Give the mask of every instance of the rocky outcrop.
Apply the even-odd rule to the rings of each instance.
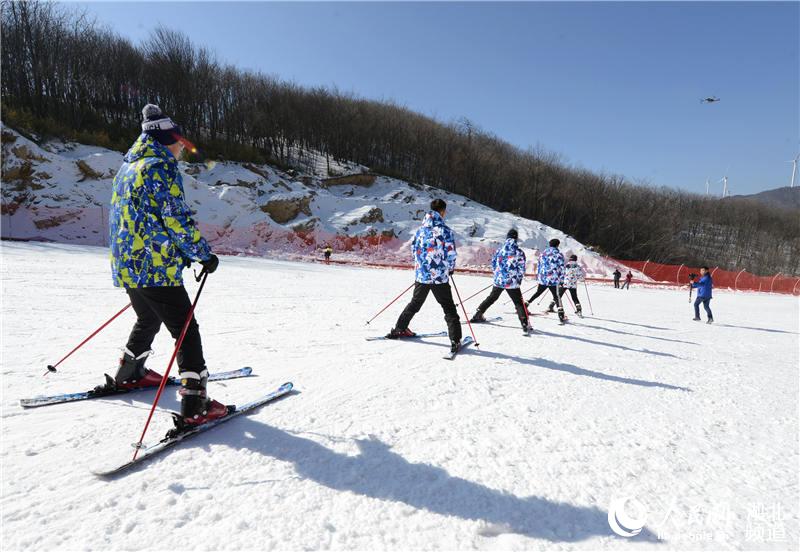
[[[287,223],[294,219],[301,213],[311,217],[310,203],[313,196],[309,195],[304,197],[281,199],[273,199],[260,207],[261,211],[267,213],[276,223],[283,224]]]
[[[347,185],[365,187],[369,187],[373,185],[377,179],[377,175],[372,173],[364,173],[362,174],[357,174],[335,177],[322,180],[319,184],[324,188],[328,188],[332,186]]]

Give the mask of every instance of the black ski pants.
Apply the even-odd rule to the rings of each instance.
[[[415,282],[412,299],[399,316],[395,328],[399,330],[407,329],[414,315],[420,310],[426,299],[429,292],[432,292],[434,297],[444,311],[444,317],[448,328],[448,332],[451,342],[460,342],[462,335],[460,320],[452,295],[451,289],[449,283],[439,284],[426,284]]]
[[[508,289],[494,286],[489,296],[478,306],[477,311],[483,313],[495,303],[505,289],[514,304],[520,322],[524,327],[528,327],[528,318],[526,309],[523,300],[520,288]]]
[[[191,307],[191,301],[184,287],[155,287],[125,288],[138,318],[130,334],[126,348],[136,356],[150,349],[153,341],[163,323],[176,341],[179,337]],[[200,373],[205,367],[199,328],[196,318],[193,316],[177,356],[177,361],[180,372],[188,371]]]
[[[528,304],[533,303],[532,302],[546,291],[549,290],[553,297],[553,301],[561,308],[557,290],[557,286],[554,285],[550,286],[539,284],[537,289],[533,296],[529,299]]]

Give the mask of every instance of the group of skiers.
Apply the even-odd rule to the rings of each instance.
[[[199,329],[190,299],[183,285],[182,270],[197,261],[206,273],[214,273],[219,262],[199,230],[186,203],[178,160],[186,142],[181,128],[156,105],[149,104],[143,108],[142,132],[124,157],[124,162],[114,179],[109,222],[113,284],[125,289],[137,317],[115,375],[93,390],[98,395],[155,386],[161,381],[161,375],[144,367],[155,336],[163,323],[176,341],[186,330],[177,357],[181,387],[180,425],[198,425],[226,415],[229,408],[207,397],[207,373]],[[446,201],[435,199],[413,239],[411,249],[415,264],[415,281],[412,299],[400,315],[388,338],[412,337],[409,323],[431,293],[443,309],[453,354],[461,347],[461,324],[449,283],[456,266],[456,249],[453,232],[444,222],[447,210]],[[574,254],[567,263],[555,238],[541,254],[537,271],[539,287],[527,302],[523,302],[521,289],[527,258],[518,243],[517,229],[511,229],[492,259],[493,276],[492,291],[478,307],[471,322],[485,321],[484,314],[505,290],[513,302],[523,331],[531,331],[529,308],[532,301],[548,290],[552,296],[549,312],[556,307],[560,321],[565,319],[561,298],[568,289],[580,317],[581,307],[576,288],[584,274]],[[710,321],[711,278],[704,267],[702,280],[691,285],[700,290],[695,305],[695,320],[699,320],[699,305],[703,304]],[[328,261],[332,248],[324,249]],[[615,275],[615,288],[619,280],[619,271]],[[629,273],[626,282],[628,286],[633,275]]]
[[[521,290],[526,264],[526,255],[518,243],[518,231],[512,228],[508,231],[505,242],[497,249],[492,258],[493,278],[492,290],[489,295],[478,307],[470,321],[474,323],[486,322],[485,313],[497,300],[505,290],[513,302],[523,332],[530,333],[531,329],[529,309],[530,304],[543,293],[549,290],[553,298],[547,310],[552,313],[557,306],[559,320],[563,323],[566,319],[561,299],[566,290],[570,291],[578,316],[582,316],[582,308],[577,293],[578,282],[584,279],[585,275],[574,254],[567,263],[559,248],[560,242],[557,238],[549,241],[549,246],[540,254],[537,272],[539,286],[528,302],[524,302]],[[430,209],[412,240],[411,249],[415,265],[415,281],[412,299],[402,312],[394,326],[386,337],[392,340],[416,335],[408,328],[412,318],[421,308],[429,292],[433,293],[434,297],[443,309],[451,343],[451,352],[456,353],[461,345],[462,330],[459,317],[450,287],[450,277],[454,274],[457,255],[453,232],[444,222],[447,206],[443,199],[434,199],[430,205]]]

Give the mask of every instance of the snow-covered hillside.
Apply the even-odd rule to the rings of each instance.
[[[498,302],[489,313],[503,316],[497,324],[475,326],[482,348],[465,350],[453,363],[440,359],[448,340],[436,337],[415,342],[365,341],[364,337],[386,332],[404,305],[401,300],[367,328],[362,323],[411,282],[412,273],[226,256],[203,290],[197,312],[210,371],[253,365],[258,377],[210,384],[211,396],[225,402],[243,402],[285,381],[293,381],[300,393],[209,431],[123,477],[104,482],[89,474],[88,467],[110,458],[129,457],[145,421],[154,391],[24,411],[16,401],[33,395],[91,388],[113,369],[134,319],[129,311],[46,378],[43,371],[128,301],[125,293],[112,287],[106,249],[98,247],[2,242],[2,268],[2,521],[3,550],[457,550],[625,549],[796,550],[798,546],[798,298],[761,294],[721,293],[712,301],[717,325],[694,324],[685,291],[589,285],[594,315],[561,327],[553,317],[535,316],[533,337],[522,337],[510,307]],[[619,497],[634,497],[645,507],[643,532],[629,540],[611,533],[608,506]],[[155,442],[171,423],[164,409],[176,409],[175,390],[166,391],[146,440]],[[431,298],[411,325],[418,331],[443,329],[441,310]],[[171,353],[172,342],[164,330],[157,337],[150,367],[163,371]],[[462,296],[488,284],[486,276],[459,275]]]
[[[551,227],[507,213],[500,213],[459,195],[366,172],[366,167],[334,163],[330,172],[346,175],[324,179],[314,175],[329,168],[320,160],[308,159],[310,173],[291,176],[268,165],[211,161],[204,164],[181,164],[187,198],[196,213],[203,231],[218,251],[299,258],[317,255],[320,247],[329,242],[338,250],[337,257],[396,263],[409,263],[408,243],[433,197],[443,197],[448,203],[448,224],[455,230],[460,257],[459,266],[485,266],[509,229],[515,226],[532,262],[551,238],[560,238],[564,252],[577,254],[590,275],[607,278],[618,265],[586,249],[582,244]],[[101,245],[107,240],[107,217],[113,177],[122,162],[122,153],[72,143],[50,142],[41,146],[7,127],[3,129],[2,235],[14,238],[42,238],[58,242]]]

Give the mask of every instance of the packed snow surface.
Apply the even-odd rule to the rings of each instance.
[[[418,342],[364,341],[389,330],[409,296],[405,296],[368,327],[363,323],[412,282],[412,272],[226,257],[206,284],[197,311],[209,370],[216,372],[251,365],[258,377],[209,384],[211,396],[226,403],[245,402],[292,380],[299,393],[220,426],[117,478],[105,481],[90,474],[91,466],[132,455],[155,391],[23,411],[19,398],[92,388],[112,371],[134,319],[130,310],[48,376],[43,371],[127,303],[124,292],[112,287],[106,250],[99,247],[2,242],[2,546],[4,550],[83,549],[145,550],[344,549],[798,549],[798,298],[722,291],[712,301],[717,324],[693,323],[687,291],[634,288],[627,292],[590,284],[592,317],[584,288],[579,289],[587,315],[561,327],[552,316],[535,315],[533,337],[523,337],[505,296],[487,313],[504,317],[495,324],[474,326],[481,348],[469,348],[451,362],[442,359],[448,339],[430,338]],[[619,537],[609,528],[609,504],[625,496],[639,500],[646,521],[640,535]],[[179,407],[174,388],[167,388],[145,441],[155,443],[171,425],[166,410]],[[411,325],[418,332],[444,328],[440,309],[431,297]],[[163,372],[171,353],[172,342],[162,329],[148,366]],[[462,298],[491,283],[487,277],[456,275]],[[474,310],[483,294],[466,305]],[[192,296],[198,285],[187,277]]]

